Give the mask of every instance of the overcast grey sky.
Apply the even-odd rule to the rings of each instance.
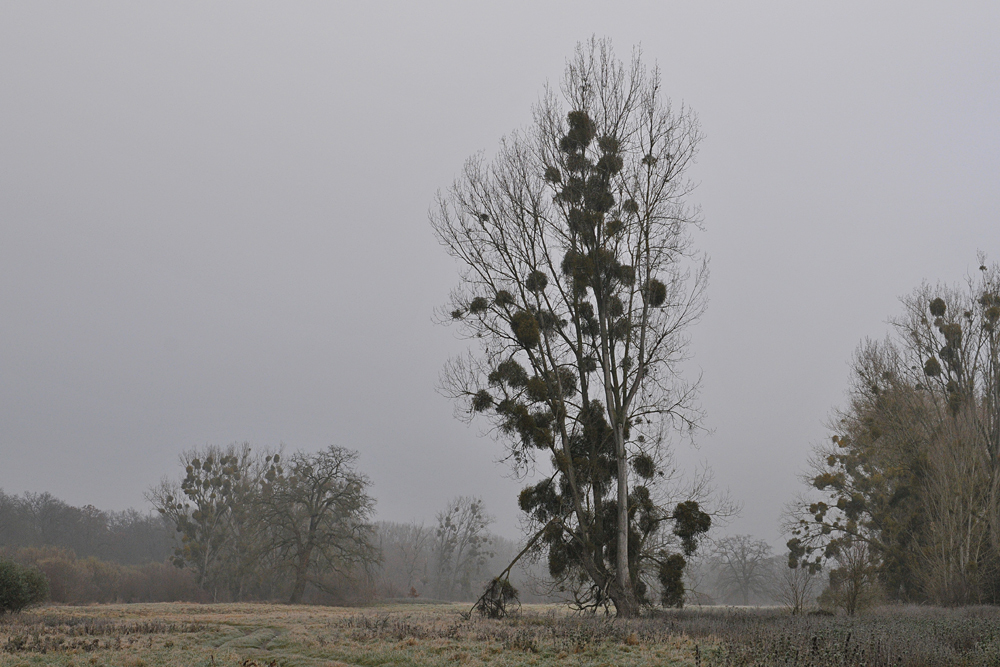
[[[621,57],[641,42],[647,62],[660,64],[667,94],[697,110],[706,136],[694,175],[707,229],[694,240],[712,258],[709,313],[693,332],[694,371],[703,373],[703,403],[712,432],[679,453],[683,462],[707,461],[745,510],[729,528],[779,542],[778,514],[795,492],[811,445],[827,437],[823,423],[844,395],[849,357],[863,336],[882,336],[901,296],[926,279],[956,282],[975,267],[976,250],[1000,257],[1000,4],[919,2],[531,2],[527,3],[92,3],[2,2],[0,11],[0,486],[5,492],[49,491],[73,504],[145,508],[144,491],[165,475],[177,475],[181,449],[237,441],[315,450],[332,443],[360,450],[362,468],[372,479],[381,519],[429,521],[452,495],[481,494],[504,534],[517,535],[516,483],[497,462],[500,446],[452,419],[452,405],[434,391],[441,365],[463,345],[430,318],[457,280],[456,267],[434,241],[426,215],[435,190],[448,186],[469,154],[494,148],[502,135],[526,123],[546,81],[557,81],[576,42],[593,34],[611,37]]]

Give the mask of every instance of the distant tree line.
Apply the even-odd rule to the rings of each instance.
[[[792,569],[788,567],[788,557],[774,554],[770,545],[765,541],[746,534],[737,534],[706,541],[699,554],[691,560],[684,572],[687,603],[699,605],[775,606],[785,607],[793,613],[816,607],[821,590],[821,577],[807,568]],[[823,604],[829,607],[837,606],[835,601],[823,599]]]
[[[102,511],[92,506],[74,507],[48,493],[26,493],[18,497],[0,491],[0,559],[44,576],[47,582],[46,595],[51,601],[63,603],[199,600],[205,598],[190,574],[165,563],[174,545],[174,528],[170,522],[156,513],[144,514],[135,510],[116,512]]]
[[[209,597],[197,584],[190,572],[177,568],[167,562],[150,562],[139,564],[126,564],[89,557],[79,559],[73,551],[56,547],[5,547],[0,553],[0,558],[40,571],[48,583],[48,600],[58,603],[77,604],[93,603],[138,602],[208,601]]]
[[[172,525],[156,513],[144,514],[133,509],[117,512],[102,511],[92,506],[74,507],[48,493],[26,493],[20,496],[10,495],[0,490],[0,547],[56,547],[73,551],[76,557],[85,558],[89,557],[126,564],[161,562],[171,553],[173,542]]]
[[[243,600],[278,600],[344,604],[384,597],[474,602],[489,581],[504,569],[525,545],[491,532],[494,520],[479,497],[456,497],[440,509],[433,524],[371,522],[374,501],[368,494],[369,480],[356,469],[356,453],[335,446],[317,453],[254,451],[245,443],[221,447],[211,446],[183,453],[181,477],[163,482],[147,494],[156,511],[146,514],[133,510],[107,513],[91,506],[74,507],[46,493],[15,496],[0,492],[0,559],[45,575],[50,600],[63,603]],[[551,577],[545,552],[536,550],[511,570],[509,581],[524,602],[565,600],[567,594]]]
[[[65,602],[280,599],[334,603],[353,602],[372,595],[375,570],[381,561],[371,520],[375,502],[368,494],[369,480],[355,469],[356,453],[336,446],[314,453],[253,452],[247,444],[191,450],[182,455],[183,473],[180,480],[163,482],[147,495],[157,511],[148,515],[136,511],[106,512],[90,506],[74,507],[46,493],[14,496],[0,492],[0,559],[37,569],[47,577],[52,601]]]
[[[815,449],[810,478],[813,492],[796,503],[791,521],[790,565],[815,569],[825,565],[829,571],[829,589],[843,598],[851,612],[875,597],[952,605],[1000,603],[1000,267],[980,256],[979,271],[961,287],[925,285],[903,300],[903,315],[891,320],[892,332],[884,341],[864,341],[854,356],[847,406],[835,414],[830,442]]]
[[[14,496],[0,492],[0,559],[45,575],[50,600],[64,603],[164,601],[289,600],[344,604],[378,598],[473,602],[484,588],[525,546],[491,531],[494,520],[480,498],[461,496],[448,501],[430,524],[371,521],[374,502],[368,494],[369,480],[356,469],[356,453],[335,446],[317,453],[254,451],[246,443],[192,450],[181,456],[182,475],[153,489],[148,496],[157,510],[146,515],[134,510],[111,512],[71,506],[47,493]],[[766,543],[743,534],[709,541],[680,574],[680,600],[696,604],[785,604],[797,610],[815,601],[817,577],[786,567],[787,557],[775,557]],[[544,548],[521,560],[508,577],[523,602],[566,601],[568,593],[551,576]],[[788,577],[804,578],[797,584]]]
[[[214,564],[205,568],[198,539],[207,539],[207,512],[196,517],[193,503],[181,514],[176,510],[146,514],[133,510],[118,513],[71,506],[47,493],[12,495],[0,493],[0,560],[45,576],[48,600],[61,603],[134,602],[289,599],[296,588],[295,562],[282,565],[275,555],[261,558],[267,547],[251,544],[250,556],[261,559],[256,569],[226,550],[245,547],[255,528],[244,520],[247,516],[272,517],[257,504],[225,521],[216,520],[211,542],[218,553]],[[320,555],[307,575],[301,598],[315,602],[352,602],[374,597],[472,602],[490,577],[503,568],[522,547],[515,541],[490,532],[494,520],[478,497],[457,497],[448,502],[431,525],[389,522],[349,524],[359,516],[349,502],[345,527],[339,533],[327,532],[325,538],[352,538],[351,530],[360,530],[366,541],[365,562],[354,568],[338,562],[330,569],[327,556]],[[264,462],[262,479],[270,485],[287,483],[288,469],[278,470],[283,457],[265,453],[256,458],[244,444],[223,448],[208,448],[183,456],[188,466],[197,458],[203,471],[210,456],[209,473],[219,460],[225,468],[234,456],[245,459],[236,468],[259,457]],[[511,576],[524,601],[557,600],[548,584],[544,564],[526,561]],[[257,537],[276,536],[273,544],[294,558],[295,530],[287,524],[284,529],[258,530]],[[353,453],[343,450],[341,472],[359,482],[365,479],[352,469]],[[162,484],[151,496],[175,497],[169,490],[185,486],[183,482]],[[235,582],[248,573],[257,578],[235,590],[221,585]],[[331,554],[329,542],[320,549]],[[192,484],[185,466],[185,480]],[[228,563],[238,567],[227,572]],[[322,582],[313,586],[313,576]]]

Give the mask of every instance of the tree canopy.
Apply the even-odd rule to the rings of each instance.
[[[337,586],[359,575],[365,577],[380,558],[371,521],[375,501],[368,495],[369,479],[356,470],[357,452],[334,446],[312,453],[297,451],[283,457],[280,452],[253,452],[248,444],[192,450],[183,454],[184,477],[178,482],[165,481],[147,496],[163,516],[175,526],[179,538],[172,560],[176,566],[193,570],[198,583],[216,599],[272,598],[286,595],[291,602],[301,602],[308,585],[321,592],[334,593]]]
[[[890,598],[950,604],[1000,602],[1000,265],[988,266],[981,255],[979,271],[961,287],[924,285],[903,300],[903,315],[891,321],[894,332],[884,341],[864,341],[855,355],[848,406],[836,414],[830,444],[817,448],[809,480],[819,497],[807,497],[797,504],[793,530],[791,564],[816,568],[826,559],[837,559],[845,548],[870,554],[880,584]]]

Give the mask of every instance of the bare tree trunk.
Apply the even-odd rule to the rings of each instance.
[[[299,604],[303,598],[307,579],[308,568],[310,563],[310,550],[306,549],[300,555],[295,566],[295,581],[289,601],[289,604]]]
[[[630,572],[628,548],[629,535],[627,458],[624,443],[623,426],[618,419],[615,425],[616,451],[618,461],[617,482],[618,507],[616,581],[619,596],[613,598],[615,603],[617,615],[624,618],[636,617],[639,612],[639,605],[633,590]]]

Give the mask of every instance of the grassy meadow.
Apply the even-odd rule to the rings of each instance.
[[[160,604],[50,606],[0,618],[0,665],[116,666],[129,667],[224,665],[247,667],[307,665],[724,665],[854,665],[873,666],[1000,665],[1000,610],[984,607],[949,610],[909,607],[887,607],[859,617],[791,616],[782,611],[709,608],[658,613],[642,619],[622,621],[600,615],[578,616],[554,605],[526,605],[518,616],[499,621],[467,616],[467,604],[403,604],[356,608],[246,604]]]
[[[526,606],[518,617],[496,622],[467,616],[468,604],[398,605],[358,608],[248,604],[208,605],[173,603],[120,605],[54,606],[40,608],[0,619],[0,665],[122,666],[133,667],[216,665],[252,666],[333,665],[624,665],[695,664],[695,646],[692,640],[661,630],[649,635],[652,627],[638,628],[606,618],[575,618],[552,606]]]

